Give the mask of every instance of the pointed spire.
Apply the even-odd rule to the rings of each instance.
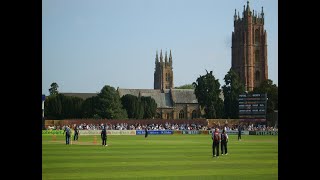
[[[238,12],[238,19],[240,19],[239,10]]]
[[[237,20],[236,10],[235,8],[234,20],[234,21]]]
[[[245,16],[245,4],[243,7],[243,19]]]
[[[169,63],[172,63],[172,59],[171,48],[170,50],[169,59]]]
[[[262,9],[261,16],[262,20],[261,21],[263,25],[264,23],[264,16],[263,7],[262,5]]]
[[[155,62],[158,63],[159,62],[158,55],[158,50],[156,51],[156,55]]]
[[[247,12],[250,12],[249,1],[247,1],[247,10],[246,8]]]
[[[165,63],[169,62],[168,61],[167,54],[167,50],[165,53]]]
[[[163,62],[162,50],[161,48],[160,57],[160,62]]]

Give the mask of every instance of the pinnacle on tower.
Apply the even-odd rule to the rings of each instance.
[[[247,1],[247,3],[246,12],[245,12],[247,16],[251,16],[250,6],[249,5],[249,1]]]
[[[234,20],[235,22],[237,19],[236,10],[235,8]]]
[[[169,63],[172,63],[172,59],[171,48],[170,50],[169,59]]]
[[[156,56],[155,61],[156,65],[159,61],[158,56],[158,51],[156,51]]]
[[[160,57],[160,62],[163,62],[162,50],[161,48]]]
[[[168,61],[167,54],[167,50],[165,53],[165,63],[169,62]]]
[[[263,7],[262,5],[262,10],[261,15],[263,19],[264,16]]]

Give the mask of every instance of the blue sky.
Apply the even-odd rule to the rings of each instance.
[[[42,0],[42,93],[48,95],[51,83],[56,82],[59,86],[59,92],[75,92],[92,93],[99,92],[105,84],[115,87],[138,89],[153,89],[154,65],[156,51],[168,51],[172,49],[174,81],[175,86],[193,83],[200,75],[206,74],[205,70],[212,71],[215,77],[219,79],[221,86],[224,85],[224,77],[231,66],[231,36],[233,29],[233,17],[235,9],[239,10],[242,17],[243,5],[247,4],[247,0]],[[250,9],[260,12],[263,5],[265,16],[265,28],[267,32],[269,78],[278,85],[278,0],[250,0]]]

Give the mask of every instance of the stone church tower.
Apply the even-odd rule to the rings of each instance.
[[[260,14],[254,11],[250,11],[249,2],[247,0],[247,7],[243,6],[244,7],[242,15],[242,18],[240,18],[238,10],[238,16],[236,10],[234,16],[234,32],[232,32],[232,69],[237,72],[241,79],[245,85],[246,91],[252,91],[254,87],[259,86],[262,81],[268,79],[267,49],[267,34],[264,28],[264,17],[263,6]]]
[[[167,52],[165,53],[165,57],[163,61],[162,51],[161,49],[160,56],[160,62],[158,56],[158,52],[156,52],[155,64],[154,81],[154,89],[162,89],[160,90],[166,89],[170,89],[174,87],[173,81],[172,58],[171,50],[170,49],[169,61],[167,57]]]

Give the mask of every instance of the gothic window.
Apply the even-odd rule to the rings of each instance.
[[[260,42],[260,36],[259,29],[256,29],[255,32],[255,44],[259,44]]]
[[[197,114],[196,110],[193,110],[192,113],[192,119],[197,118]]]
[[[256,50],[255,53],[255,62],[259,62],[260,61],[260,57],[259,59],[260,56],[260,54],[259,50]]]
[[[170,81],[170,73],[168,73],[168,80],[166,81]]]
[[[179,113],[179,119],[183,119],[184,117],[184,111],[182,109]]]
[[[255,80],[259,82],[260,80],[260,72],[258,71],[256,71],[255,76]]]
[[[168,74],[166,72],[166,81],[168,81]]]

